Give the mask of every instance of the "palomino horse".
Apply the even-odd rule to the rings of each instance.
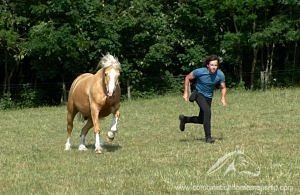
[[[83,118],[87,120],[81,132],[79,150],[87,150],[85,143],[85,138],[90,128],[94,127],[95,139],[95,149],[96,153],[102,153],[102,149],[100,141],[100,128],[99,119],[107,116],[112,113],[113,114],[112,125],[110,131],[108,131],[107,136],[108,141],[112,141],[117,131],[117,125],[120,113],[119,111],[120,105],[120,95],[121,95],[119,83],[119,79],[121,67],[118,59],[107,53],[101,60],[98,66],[102,66],[103,67],[94,74],[88,73],[83,74],[77,77],[73,82],[70,89],[69,94],[67,108],[67,141],[65,145],[65,150],[71,150],[71,145],[70,140],[73,127],[73,122],[75,115],[79,112]]]

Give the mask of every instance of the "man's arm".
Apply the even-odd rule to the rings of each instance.
[[[221,102],[223,106],[226,106],[227,105],[226,100],[226,94],[227,90],[225,82],[223,82],[220,84],[221,98]]]
[[[185,77],[184,82],[184,90],[183,97],[185,101],[188,101],[189,93],[188,94],[189,88],[190,80],[193,80],[194,78],[193,73],[191,72]]]

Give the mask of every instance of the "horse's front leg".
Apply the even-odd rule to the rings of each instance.
[[[98,116],[99,116],[99,110],[101,109],[97,109],[95,105],[94,108],[92,106],[91,111],[92,121],[94,126],[95,140],[95,152],[99,154],[103,153],[102,152],[102,149],[100,141],[100,130],[101,132],[100,128]]]
[[[113,115],[112,121],[112,125],[110,131],[108,131],[107,135],[107,139],[109,142],[113,141],[114,138],[116,133],[117,133],[118,129],[117,128],[118,121],[120,116],[120,113],[118,109]]]

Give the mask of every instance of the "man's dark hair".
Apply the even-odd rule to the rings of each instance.
[[[204,64],[205,66],[209,64],[210,60],[211,61],[217,60],[218,61],[218,65],[220,65],[220,60],[218,56],[216,55],[211,55],[206,58],[204,63],[206,64]]]

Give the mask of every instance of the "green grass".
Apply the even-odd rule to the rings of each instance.
[[[216,140],[216,144],[206,144],[203,140],[203,126],[188,124],[185,132],[179,132],[178,114],[193,115],[198,114],[198,109],[195,104],[183,102],[181,95],[171,95],[147,100],[143,99],[122,102],[121,109],[121,115],[117,137],[112,144],[104,143],[104,154],[94,154],[94,137],[91,129],[87,137],[88,151],[82,152],[78,151],[80,128],[84,125],[75,119],[72,141],[73,146],[71,151],[64,151],[64,146],[66,139],[66,106],[56,107],[46,107],[20,110],[0,111],[1,116],[0,123],[1,136],[0,149],[0,194],[154,194],[299,194],[300,168],[299,132],[300,122],[300,108],[299,103],[300,89],[275,89],[265,92],[247,92],[229,91],[227,96],[228,106],[224,108],[219,103],[219,92],[216,92],[213,104],[212,133]],[[224,169],[209,176],[206,171],[221,157],[235,150],[237,146],[243,147],[245,155],[251,158],[260,167],[260,175],[256,177],[241,175],[236,171],[224,176]],[[102,136],[106,134],[111,122],[111,116],[101,121],[103,129]],[[220,190],[220,186],[228,189]],[[255,188],[265,188],[260,190]]]

